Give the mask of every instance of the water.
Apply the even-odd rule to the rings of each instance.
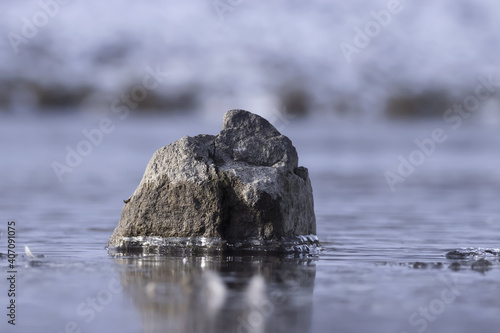
[[[291,138],[299,153],[301,165],[308,166],[313,185],[318,234],[324,249],[318,256],[281,258],[271,257],[173,256],[169,257],[109,255],[104,246],[118,221],[123,204],[139,183],[147,163],[155,150],[187,134],[218,133],[222,118],[173,117],[112,119],[115,127],[71,173],[64,174],[60,183],[51,166],[52,161],[64,162],[66,145],[75,148],[84,137],[81,131],[95,129],[101,116],[29,118],[4,117],[0,119],[0,169],[1,253],[6,253],[7,221],[16,221],[18,264],[17,326],[11,328],[2,312],[0,327],[2,332],[185,332],[488,332],[497,331],[500,323],[500,263],[497,255],[485,253],[490,266],[479,257],[447,260],[446,252],[462,247],[499,248],[500,208],[499,130],[469,121],[455,132],[441,122],[420,122],[409,124],[351,122],[322,118],[291,122],[281,130]],[[443,128],[448,136],[447,141],[436,145],[435,152],[392,192],[383,177],[386,170],[397,172],[399,154],[407,158],[416,147],[414,140],[428,138],[432,129]],[[1,311],[6,313],[6,282],[7,259],[1,258]],[[28,245],[36,258],[24,256],[24,245]]]

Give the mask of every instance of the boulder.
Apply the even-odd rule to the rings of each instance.
[[[194,137],[185,137],[158,150],[150,160],[139,186],[126,202],[118,225],[107,245],[118,250],[128,250],[146,248],[164,250],[171,248],[187,248],[194,249],[308,252],[319,247],[316,231],[312,189],[307,169],[298,165],[298,155],[291,141],[262,117],[243,110],[231,110],[224,115],[222,131],[217,135],[198,135]]]

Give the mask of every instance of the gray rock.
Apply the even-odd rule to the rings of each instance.
[[[209,135],[187,136],[157,151],[150,161],[140,184],[131,197],[127,200],[118,225],[107,245],[122,250],[148,247],[163,250],[173,247],[203,249],[307,251],[318,246],[313,205],[312,189],[306,168],[298,166],[297,152],[288,138],[282,135],[264,118],[243,110],[231,110],[224,115],[222,131],[216,136]]]

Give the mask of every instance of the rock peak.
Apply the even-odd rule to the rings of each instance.
[[[237,129],[248,129],[253,131],[264,132],[269,132],[271,136],[280,135],[279,131],[268,121],[262,117],[258,115],[245,110],[239,109],[234,109],[225,113],[223,120],[223,125],[222,130]]]

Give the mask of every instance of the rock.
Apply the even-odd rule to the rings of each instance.
[[[440,90],[428,90],[420,93],[415,93],[407,92],[390,97],[387,102],[386,109],[386,115],[393,119],[415,118],[442,117],[445,111],[449,109],[449,105],[453,105],[453,99],[448,92]]]
[[[421,262],[416,262],[413,264],[413,268],[418,269],[424,269],[428,267],[427,263]]]
[[[229,250],[250,250],[307,252],[319,246],[316,231],[312,189],[306,168],[298,166],[298,155],[291,141],[262,117],[243,110],[231,110],[224,115],[222,131],[217,135],[200,135],[193,137],[185,137],[157,151],[150,161],[140,184],[125,205],[118,225],[107,245],[122,250],[142,249],[146,247],[162,251],[174,248]]]
[[[450,251],[445,254],[447,259],[459,259],[463,260],[476,259],[481,257],[490,256],[500,256],[500,249],[490,248],[474,248],[468,247],[470,248],[462,248]]]
[[[473,270],[484,273],[485,272],[491,270],[492,263],[489,261],[483,258],[482,258],[472,263],[471,268]]]

